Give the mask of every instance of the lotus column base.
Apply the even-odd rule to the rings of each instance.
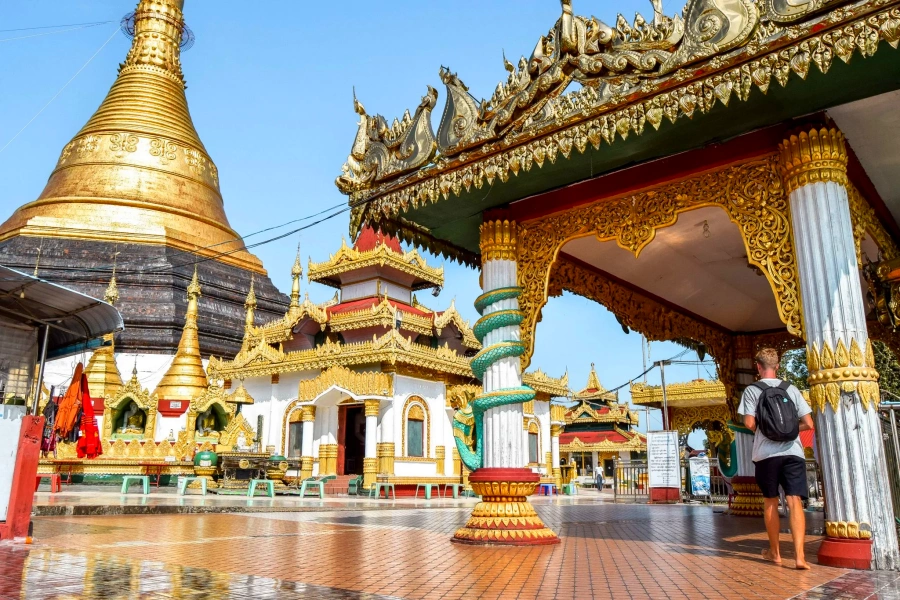
[[[475,507],[465,527],[457,530],[451,541],[466,544],[519,546],[556,544],[561,541],[553,531],[546,527],[527,499],[535,490],[541,477],[529,469],[503,468],[481,468],[469,475],[469,482],[472,488],[482,499]]]
[[[735,492],[735,498],[731,501],[730,514],[737,516],[762,517],[764,512],[764,498],[760,489],[754,477],[744,476],[735,476],[732,480],[732,486]]]

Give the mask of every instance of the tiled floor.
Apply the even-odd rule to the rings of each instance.
[[[35,542],[31,547],[0,546],[0,597],[34,599],[111,598],[549,598],[900,598],[900,581],[895,573],[852,572],[817,566],[807,572],[771,565],[758,557],[765,543],[761,520],[722,516],[703,506],[655,506],[602,504],[594,497],[535,499],[539,514],[561,535],[562,543],[555,547],[503,548],[462,546],[449,543],[453,530],[465,522],[471,507],[446,505],[382,506],[382,510],[322,510],[302,512],[120,516],[43,517],[35,521]],[[788,534],[782,537],[786,566],[791,566]],[[821,514],[811,515],[810,530],[821,528]],[[813,557],[820,538],[809,537],[808,551]]]

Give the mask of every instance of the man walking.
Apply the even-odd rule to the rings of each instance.
[[[813,428],[810,407],[796,387],[777,378],[776,372],[779,365],[779,353],[774,348],[764,348],[754,357],[760,380],[745,389],[738,412],[742,415],[745,426],[755,433],[752,457],[755,467],[755,477],[764,497],[764,518],[770,547],[763,551],[763,558],[781,565],[779,538],[780,524],[778,510],[779,486],[784,489],[795,553],[797,569],[806,570],[810,568],[805,559],[804,551],[805,533],[805,519],[802,502],[808,495],[805,459],[798,432]]]

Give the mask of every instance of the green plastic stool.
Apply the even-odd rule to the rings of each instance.
[[[432,487],[439,490],[438,484],[424,483],[418,483],[416,486],[415,494],[414,498],[418,498],[418,492],[420,487],[425,487],[425,499],[430,500],[432,497]]]
[[[274,481],[270,480],[252,479],[248,491],[248,496],[252,498],[255,494],[257,484],[263,484],[267,489],[267,494],[269,498],[274,498]]]
[[[454,483],[450,484],[445,484],[443,497],[446,497],[447,489],[450,488],[452,489],[452,497],[455,499],[459,498],[460,491],[464,489],[463,484],[459,483]]]
[[[121,494],[126,494],[128,490],[129,484],[134,481],[135,482],[141,482],[144,496],[149,494],[149,476],[135,476],[131,476],[124,476],[121,490]]]
[[[199,480],[201,485],[202,494],[204,497],[207,493],[207,479],[203,477],[189,476],[179,478],[178,491],[178,495],[185,495],[189,482],[196,480]]]
[[[301,498],[306,498],[307,486],[317,492],[320,499],[324,499],[324,481],[320,480],[306,480],[302,482],[300,493]]]

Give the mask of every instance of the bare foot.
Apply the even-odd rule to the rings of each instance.
[[[782,563],[780,556],[774,556],[769,548],[762,551],[762,557],[766,560],[773,562],[774,564],[781,565]]]
[[[795,566],[796,570],[810,570],[811,568],[809,564],[804,561],[806,560],[797,560]]]

